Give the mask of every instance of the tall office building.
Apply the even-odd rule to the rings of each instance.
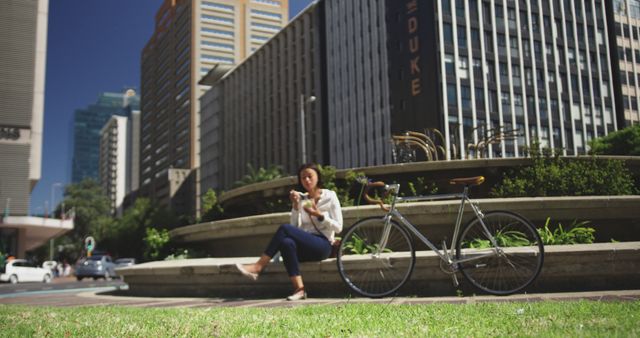
[[[166,0],[157,13],[155,31],[142,52],[141,105],[141,130],[140,196],[151,196],[164,205],[171,205],[175,192],[172,187],[182,186],[175,183],[185,176],[181,170],[178,178],[170,176],[171,169],[194,169],[200,166],[200,133],[199,98],[209,87],[197,84],[201,77],[212,69],[227,69],[243,60],[284,26],[288,19],[288,0]],[[194,188],[192,195],[195,200],[196,176],[189,176],[184,183]],[[193,213],[194,210],[185,210],[181,213]]]
[[[126,195],[138,189],[139,181],[139,170],[138,166],[139,158],[139,150],[140,112],[137,110],[132,110],[129,116],[112,116],[105,125],[101,131],[99,170],[99,181],[105,193],[109,198],[111,203],[111,210],[113,214],[121,215],[123,210],[123,202]]]
[[[132,110],[139,110],[139,98],[134,89],[128,89],[121,93],[108,92],[100,94],[96,103],[91,105],[84,109],[79,109],[75,111],[73,122],[73,133],[72,182],[79,182],[86,178],[92,178],[97,181],[99,177],[100,132],[105,124],[113,115],[128,116]]]
[[[640,1],[636,0],[614,0],[610,9],[611,16],[609,19],[615,21],[615,27],[610,33],[611,41],[615,48],[613,68],[614,78],[618,79],[616,88],[616,100],[619,104],[616,108],[624,114],[620,114],[619,125],[624,126],[634,125],[640,123],[640,111],[639,107],[640,97]]]
[[[413,131],[431,135],[431,152],[421,157],[444,160],[525,156],[525,148],[537,140],[542,146],[560,149],[562,155],[586,154],[589,140],[617,130],[610,52],[609,24],[605,1],[539,0],[535,1],[493,0],[374,0],[368,1],[322,0],[313,3],[281,32],[232,71],[220,77],[212,73],[206,83],[215,87],[203,99],[203,129],[208,132],[202,139],[202,191],[210,187],[226,189],[244,174],[247,163],[257,166],[282,165],[290,172],[302,159],[300,148],[310,147],[310,159],[344,168],[392,163],[394,150],[391,136]],[[318,98],[314,103],[308,103],[309,94]]]
[[[73,228],[73,222],[39,218],[29,216],[30,198],[32,190],[41,177],[42,135],[43,130],[46,52],[48,12],[49,0],[1,0],[0,5],[0,204],[0,252],[23,258],[26,252],[45,243],[51,238],[59,235]]]

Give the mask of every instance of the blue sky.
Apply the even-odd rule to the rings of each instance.
[[[117,92],[128,86],[139,87],[140,69],[140,52],[153,32],[155,13],[164,0],[110,0],[106,1],[90,0],[51,0],[49,4],[49,20],[47,50],[42,168],[42,177],[32,192],[31,205],[31,212],[35,214],[44,213],[45,200],[51,206],[52,186],[56,183],[69,184],[71,170],[70,163],[71,157],[70,140],[72,136],[71,121],[75,109],[82,108],[94,103],[101,92]],[[290,17],[294,16],[311,2],[311,0],[289,0]],[[62,197],[62,189],[57,186],[53,190],[53,200],[58,204]]]

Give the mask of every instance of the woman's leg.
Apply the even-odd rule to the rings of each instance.
[[[269,263],[271,259],[280,249],[282,243],[285,238],[287,238],[289,233],[296,230],[291,230],[294,229],[305,232],[291,225],[285,224],[280,226],[272,238],[266,249],[257,262],[253,264],[246,264],[241,267],[246,271],[252,274],[259,274],[265,266]]]
[[[286,237],[280,241],[279,250],[282,256],[285,266],[290,277],[296,276],[300,276],[299,267],[299,262],[310,261],[318,261],[327,258],[331,251],[331,246],[328,240],[323,235],[315,235],[290,225],[284,225],[279,228],[285,233]],[[268,256],[270,252],[265,252]]]

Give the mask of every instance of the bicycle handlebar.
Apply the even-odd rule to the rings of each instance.
[[[385,192],[388,192],[390,189],[388,185],[381,181],[373,182],[368,182],[366,178],[365,178],[359,182],[364,182],[362,181],[366,182],[363,194],[364,199],[370,204],[376,204],[380,206],[383,211],[388,212],[390,209],[384,205],[383,201],[380,199],[375,199],[368,195],[368,192],[369,188],[383,187],[385,188]]]

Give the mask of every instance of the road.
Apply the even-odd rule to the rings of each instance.
[[[56,278],[50,283],[20,283],[16,284],[0,283],[0,298],[4,298],[12,296],[41,293],[50,293],[64,291],[70,291],[75,290],[82,291],[85,289],[92,289],[110,287],[121,287],[127,284],[118,279],[114,279],[110,281],[86,279],[82,281],[78,281],[73,277],[64,277],[62,278]]]

